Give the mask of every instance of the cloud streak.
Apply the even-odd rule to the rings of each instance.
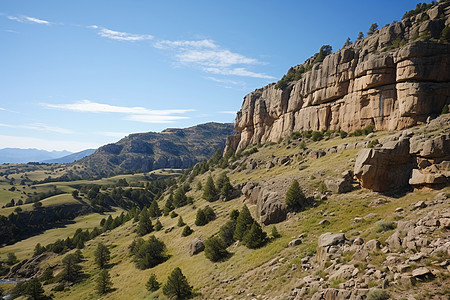
[[[41,103],[42,106],[52,109],[58,109],[78,112],[97,113],[118,113],[125,114],[124,120],[148,123],[171,123],[183,119],[189,119],[185,116],[177,116],[177,114],[184,114],[195,110],[189,109],[181,109],[159,110],[153,110],[142,107],[134,107],[118,106],[95,102],[87,100],[83,100],[68,104],[57,104]]]
[[[267,79],[272,79],[275,78],[263,73],[259,73],[247,70],[247,67],[264,64],[258,60],[223,48],[221,48],[214,40],[194,40],[190,41],[186,40],[174,41],[165,40],[154,43],[155,48],[168,51],[179,64],[190,65],[198,67],[204,72],[229,76],[234,76],[249,77]]]
[[[94,149],[99,147],[103,143],[95,143],[74,141],[52,140],[42,139],[33,137],[23,136],[18,136],[0,135],[0,148],[25,148],[23,149],[32,148],[41,149],[49,151],[58,150],[67,150],[72,152],[76,152],[87,149]]]
[[[92,25],[87,27],[93,29],[97,30],[97,34],[102,37],[114,40],[121,41],[130,41],[134,42],[137,41],[150,40],[154,39],[154,36],[147,34],[136,34],[124,32],[117,31],[95,25]]]
[[[9,16],[6,18],[22,23],[31,23],[38,24],[49,25],[52,23],[50,22],[45,20],[27,16],[23,15],[19,15],[21,16]]]

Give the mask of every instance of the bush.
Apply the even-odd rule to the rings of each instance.
[[[343,138],[347,137],[348,134],[346,134],[348,133],[342,130],[340,130],[339,133],[341,138]]]
[[[192,297],[192,288],[180,268],[176,267],[168,278],[167,283],[163,287],[163,294],[170,298],[183,299],[187,299]]]
[[[390,221],[386,221],[380,220],[382,221],[377,222],[376,228],[376,232],[382,232],[392,230],[396,228],[396,226],[395,222]]]
[[[200,226],[206,225],[208,223],[206,219],[206,217],[202,209],[198,209],[196,216],[195,225]]]
[[[439,42],[444,43],[450,43],[450,26],[448,25],[442,30],[441,35],[439,41]]]
[[[287,206],[290,210],[298,211],[306,207],[306,198],[301,189],[299,184],[297,180],[294,180],[287,192],[286,195],[285,201]]]
[[[389,293],[384,290],[378,289],[373,289],[372,291],[371,289],[367,295],[367,300],[386,300],[390,299],[390,297]]]
[[[172,211],[170,215],[171,218],[175,218],[179,215],[174,211]]]
[[[154,236],[151,236],[148,241],[145,241],[141,238],[136,239],[130,246],[130,251],[134,258],[137,268],[141,269],[145,269],[153,267],[165,261],[168,258],[165,254],[166,248],[165,244]]]
[[[449,108],[448,104],[445,104],[443,108],[441,113],[442,115],[450,113],[449,112]]]
[[[150,277],[146,284],[146,286],[147,290],[152,292],[156,291],[160,288],[161,284],[157,281],[156,276],[153,272]]]
[[[182,226],[186,225],[183,220],[181,216],[180,215],[177,223],[178,228],[179,227],[184,227]]]
[[[273,225],[271,233],[273,239],[275,239],[281,237],[281,236],[278,231],[275,225],[274,227]]]
[[[379,143],[378,139],[377,139],[370,141],[367,147],[370,148],[372,148],[379,144]]]
[[[158,218],[156,222],[155,221],[154,229],[157,231],[161,230],[163,228],[162,224]]]
[[[216,236],[212,236],[206,240],[205,243],[205,256],[209,259],[214,262],[225,259],[229,254],[230,253],[226,250],[227,246],[225,242],[220,238]]]
[[[193,233],[193,230],[187,225],[186,225],[183,230],[182,232],[182,236],[184,237],[188,236]]]
[[[110,259],[110,252],[108,248],[103,243],[99,243],[94,253],[95,258],[95,262],[98,266],[100,268],[105,268],[105,266],[109,263]]]
[[[323,139],[323,135],[321,131],[313,131],[312,134],[312,140],[315,141],[319,141]]]
[[[97,292],[101,295],[103,295],[109,292],[111,288],[112,284],[111,279],[109,272],[106,269],[102,269],[100,272],[96,282],[96,288]]]

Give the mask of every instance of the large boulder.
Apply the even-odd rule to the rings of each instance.
[[[263,189],[259,192],[259,196],[257,202],[257,206],[256,213],[259,218],[259,221],[265,225],[269,225],[271,224],[278,223],[285,220],[287,215],[287,209],[285,204],[283,200],[281,200],[279,195],[275,192]]]
[[[189,250],[191,256],[192,256],[201,252],[204,250],[204,244],[202,240],[198,237],[191,242]]]
[[[321,235],[318,240],[318,247],[326,247],[340,244],[345,242],[346,241],[345,234],[343,233],[332,233],[328,232]]]
[[[340,178],[338,179],[328,179],[324,181],[325,185],[326,185],[327,189],[333,193],[343,193],[350,192],[352,189],[352,183],[346,179],[344,178]]]
[[[383,147],[374,149],[363,149],[358,152],[356,159],[354,170],[355,175],[360,183],[362,187],[381,192],[398,189],[408,186],[408,182],[415,162],[409,152],[409,137],[401,137],[399,140],[389,141],[384,144]]]

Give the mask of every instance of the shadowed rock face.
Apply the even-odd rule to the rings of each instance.
[[[206,159],[213,155],[217,148],[224,148],[226,138],[234,132],[232,124],[208,123],[184,129],[167,129],[159,133],[150,132],[144,133],[132,134],[113,144],[109,144],[101,147],[93,154],[78,162],[79,165],[84,166],[91,175],[107,175],[111,173],[122,172],[125,170],[132,171],[140,170],[146,172],[156,169],[165,168],[189,168],[199,161]]]
[[[274,82],[245,96],[241,110],[237,113],[235,127],[241,133],[228,140],[228,146],[234,149],[242,149],[251,144],[274,142],[294,131],[328,129],[340,129],[350,132],[374,123],[376,130],[393,130],[405,128],[426,120],[429,115],[438,114],[446,102],[450,103],[450,73],[448,69],[450,62],[450,45],[429,41],[419,41],[418,37],[425,35],[435,39],[439,38],[443,28],[450,23],[450,3],[442,3],[424,13],[403,20],[384,27],[368,37],[327,56],[323,62],[314,65],[311,70],[303,74],[300,80],[292,82],[283,90],[275,88]],[[402,40],[408,43],[402,47],[393,49],[392,44]],[[429,19],[421,22],[426,13]],[[311,63],[311,58],[304,63]],[[300,64],[293,69],[300,68]]]

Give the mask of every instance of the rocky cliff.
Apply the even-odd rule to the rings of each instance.
[[[450,45],[447,41],[439,40],[445,27],[450,25],[450,3],[441,1],[425,12],[417,14],[386,26],[371,35],[329,55],[322,62],[314,64],[314,57],[307,60],[304,64],[293,67],[293,71],[305,68],[307,71],[302,74],[300,79],[289,83],[282,89],[278,89],[274,82],[245,96],[241,109],[236,116],[235,127],[240,133],[228,139],[228,146],[240,150],[251,144],[274,141],[295,131],[328,129],[332,130],[341,129],[348,132],[373,124],[377,130],[397,130],[412,126],[425,121],[428,116],[438,114],[446,103],[450,103]]]

